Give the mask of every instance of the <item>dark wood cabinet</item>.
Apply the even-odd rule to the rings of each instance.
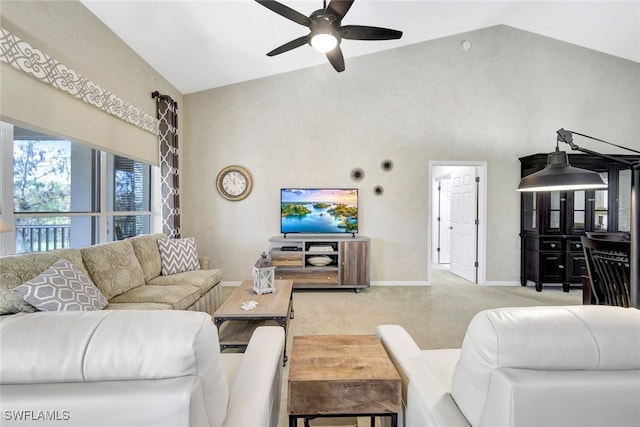
[[[587,232],[605,232],[630,231],[630,190],[631,172],[625,165],[608,161],[596,156],[581,154],[568,154],[569,162],[572,166],[595,171],[601,174],[609,188],[600,190],[565,191],[521,193],[521,283],[524,287],[530,282],[534,283],[537,291],[541,291],[544,284],[560,284],[565,292],[569,291],[571,286],[582,287],[582,268],[584,264],[584,255],[580,239]],[[536,154],[521,158],[521,178],[546,167],[547,154]],[[639,160],[640,156],[616,156],[630,160]]]

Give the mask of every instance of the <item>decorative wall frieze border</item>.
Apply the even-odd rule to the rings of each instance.
[[[0,62],[4,62],[19,70],[24,72],[31,76],[81,100],[86,103],[140,128],[157,135],[159,131],[159,120],[108,91],[92,81],[85,78],[40,50],[35,48],[0,26]]]

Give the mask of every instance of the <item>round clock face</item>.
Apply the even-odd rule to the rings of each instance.
[[[250,174],[245,168],[238,166],[228,166],[221,170],[216,181],[218,191],[226,200],[237,201],[242,200],[248,196],[252,188],[252,180]]]

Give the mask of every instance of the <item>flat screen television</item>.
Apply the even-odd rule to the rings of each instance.
[[[354,234],[358,232],[358,188],[281,188],[281,231],[285,236],[289,233],[324,233],[328,234],[335,233],[347,233]]]

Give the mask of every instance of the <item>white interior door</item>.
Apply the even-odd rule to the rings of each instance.
[[[439,253],[438,262],[442,264],[446,264],[450,263],[450,252],[451,230],[451,181],[449,177],[440,179],[439,183],[440,191],[439,232]]]
[[[472,282],[477,282],[476,254],[477,250],[477,192],[475,167],[459,167],[451,175],[451,247],[450,272]]]

